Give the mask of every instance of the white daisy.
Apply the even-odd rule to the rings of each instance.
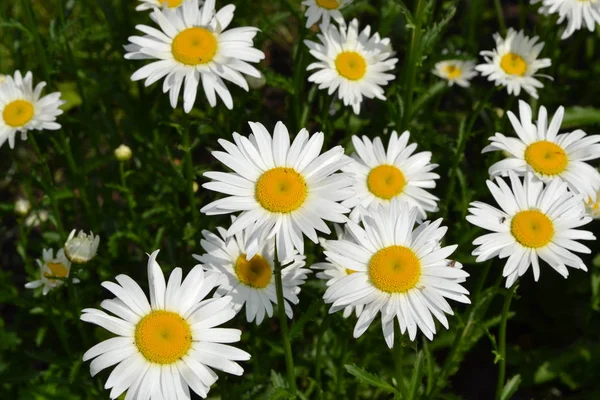
[[[32,73],[28,71],[23,79],[20,71],[16,71],[14,76],[7,76],[5,81],[0,87],[0,148],[7,139],[10,149],[14,148],[16,132],[20,132],[22,140],[26,140],[28,130],[57,130],[62,126],[56,122],[56,117],[64,112],[59,107],[66,102],[60,99],[61,93],[57,92],[41,97],[42,90],[46,86],[46,82],[40,82],[33,89]]]
[[[347,226],[356,241],[338,240],[327,241],[325,255],[335,262],[356,272],[339,279],[328,288],[324,295],[325,303],[332,303],[331,312],[353,305],[364,306],[354,330],[355,339],[362,335],[377,315],[381,311],[382,330],[388,347],[393,347],[394,337],[394,320],[397,319],[402,333],[407,331],[411,340],[415,339],[418,327],[430,341],[437,330],[432,314],[447,328],[448,322],[444,313],[453,314],[445,297],[464,303],[470,303],[467,290],[458,283],[469,275],[463,270],[451,267],[451,262],[446,258],[456,249],[456,245],[441,247],[440,242],[448,228],[440,227],[441,218],[432,223],[428,221],[414,228],[418,210],[394,199],[388,208],[381,205],[377,209],[362,210],[361,215],[362,227],[352,221],[348,221]]]
[[[595,201],[590,198],[588,198],[585,204],[588,215],[594,219],[600,219],[600,192],[598,192]]]
[[[251,231],[247,238],[245,249],[248,257],[254,257],[262,241],[275,237],[278,260],[285,261],[292,257],[294,248],[304,255],[303,233],[316,243],[318,239],[316,231],[327,233],[331,232],[323,220],[345,223],[348,209],[338,203],[351,196],[353,179],[349,174],[335,173],[347,163],[343,148],[337,146],[320,155],[324,139],[323,133],[319,132],[310,137],[306,129],[300,131],[291,145],[288,130],[281,121],[276,124],[273,138],[262,124],[249,122],[253,133],[247,138],[233,132],[235,144],[223,139],[218,140],[226,152],[216,151],[212,155],[235,172],[208,172],[203,175],[215,181],[203,184],[205,188],[231,195],[206,205],[201,211],[209,215],[224,214],[242,211],[228,230],[226,235],[230,236],[250,227]]]
[[[228,237],[225,229],[218,227],[219,236],[205,230],[202,233],[201,245],[207,253],[201,256],[194,253],[193,257],[202,263],[205,270],[219,274],[218,287],[214,296],[218,297],[229,295],[233,298],[232,303],[234,310],[239,313],[245,304],[246,320],[251,323],[255,321],[258,326],[263,320],[266,314],[270,319],[273,315],[273,307],[272,303],[277,304],[273,262],[274,250],[274,240],[268,240],[261,243],[256,254],[249,260],[246,256],[246,243],[248,234],[247,230]],[[298,305],[299,301],[300,286],[303,285],[310,270],[305,268],[305,257],[294,252],[293,258],[290,258],[281,271],[285,310],[289,318],[293,318],[293,312],[289,303]]]
[[[137,0],[141,3],[136,8],[137,11],[151,10],[155,8],[175,9],[181,6],[184,0]],[[199,5],[203,5],[203,1],[199,0]]]
[[[99,244],[100,238],[97,234],[95,237],[92,231],[89,235],[82,231],[81,231],[75,236],[76,231],[74,228],[71,232],[64,246],[65,253],[70,261],[77,264],[86,263],[95,257]]]
[[[46,295],[50,290],[63,285],[65,280],[69,277],[71,267],[71,263],[65,256],[63,249],[61,249],[57,252],[55,257],[52,249],[43,249],[42,260],[36,260],[40,270],[40,279],[25,284],[25,287],[29,289],[34,289],[43,286],[43,295]],[[75,283],[79,283],[78,279],[74,277],[73,282]]]
[[[352,106],[354,113],[359,114],[363,97],[385,100],[384,91],[382,87],[395,78],[393,74],[386,72],[394,70],[398,58],[390,58],[395,54],[392,50],[389,37],[381,39],[378,33],[370,36],[371,29],[369,25],[360,33],[358,22],[355,18],[348,26],[343,25],[338,28],[334,24],[321,28],[321,33],[317,35],[320,43],[305,40],[305,44],[309,47],[311,53],[318,61],[309,65],[307,70],[318,70],[308,78],[309,82],[313,82],[318,84],[319,89],[328,89],[329,96],[337,91],[338,96],[346,106]]]
[[[336,283],[339,279],[352,274],[356,272],[356,271],[346,268],[345,265],[340,264],[328,257],[326,257],[326,262],[315,263],[310,268],[322,271],[316,274],[317,278],[325,280],[328,287]],[[352,237],[351,233],[347,228],[343,228],[339,225],[335,223],[334,227],[337,234],[337,240],[344,240],[357,243]],[[354,311],[356,316],[359,317],[364,307],[363,303],[355,306],[351,305],[345,306],[343,314],[344,318],[348,318]],[[325,250],[329,250],[325,239],[320,242]]]
[[[600,23],[600,0],[541,0],[542,5],[540,9],[541,13],[559,14],[558,24],[562,23],[567,18],[567,26],[560,39],[565,39],[569,37],[577,30],[586,28],[592,33],[595,29],[595,25]],[[531,3],[538,3],[540,0],[536,0]]]
[[[545,86],[535,78],[539,70],[550,66],[552,61],[548,58],[537,59],[544,46],[543,42],[537,43],[539,38],[537,36],[530,38],[524,35],[523,31],[517,32],[510,27],[505,40],[497,32],[494,36],[496,44],[496,49],[492,51],[480,51],[486,62],[475,67],[484,76],[488,76],[488,81],[495,81],[495,84],[507,87],[508,93],[518,97],[522,88],[534,98],[538,98],[537,89]]]
[[[4,84],[7,80],[8,77],[6,75],[0,74],[0,86]]]
[[[553,180],[546,186],[529,172],[524,178],[523,184],[515,173],[509,172],[511,188],[500,178],[496,178],[496,184],[488,180],[487,185],[501,209],[477,201],[471,203],[470,214],[466,219],[472,224],[493,232],[477,238],[472,244],[479,246],[473,252],[478,263],[497,256],[501,259],[508,258],[503,270],[503,276],[507,277],[506,287],[509,287],[532,266],[535,281],[539,279],[540,272],[538,256],[565,278],[569,275],[567,266],[588,271],[582,260],[571,251],[590,254],[590,249],[575,240],[596,240],[591,232],[574,229],[589,223],[592,219],[586,215],[582,195],[575,194],[569,190],[566,183],[558,179]]]
[[[433,73],[437,76],[448,81],[449,86],[456,84],[462,87],[470,87],[470,80],[479,74],[475,70],[475,64],[473,61],[457,60],[445,60],[436,63]]]
[[[216,106],[218,95],[229,109],[233,109],[233,99],[223,80],[228,80],[248,91],[248,85],[242,74],[260,77],[260,72],[248,63],[257,63],[265,57],[263,52],[253,47],[253,39],[259,29],[252,27],[243,27],[226,30],[233,17],[235,5],[227,5],[215,13],[215,0],[209,0],[199,9],[198,0],[183,0],[182,5],[175,9],[155,9],[152,15],[162,30],[143,25],[136,25],[137,29],[146,34],[144,37],[133,36],[128,39],[132,43],[126,47],[127,52],[125,59],[159,59],[139,69],[130,77],[134,81],[146,79],[145,85],[148,86],[164,77],[163,92],[169,92],[171,107],[176,107],[180,91],[183,85],[184,112],[189,113],[193,107],[200,81],[210,105]]]
[[[340,11],[342,9],[351,3],[354,0],[304,0],[301,4],[307,7],[305,14],[307,19],[306,24],[306,28],[310,28],[312,25],[321,21],[323,28],[327,28],[331,19],[335,20],[338,24],[345,24],[344,19]]]
[[[102,301],[101,307],[115,315],[110,315],[98,309],[84,309],[80,320],[101,326],[117,336],[102,342],[89,349],[83,356],[84,361],[92,359],[90,370],[92,377],[104,369],[117,364],[106,381],[105,388],[111,389],[110,398],[115,399],[127,390],[125,400],[136,399],[190,399],[190,389],[205,399],[211,386],[218,378],[212,368],[236,375],[242,375],[244,369],[234,361],[250,360],[250,354],[224,343],[232,343],[240,341],[241,331],[237,329],[219,328],[218,326],[230,320],[236,315],[231,306],[231,297],[203,300],[214,287],[217,276],[205,276],[203,269],[199,266],[194,267],[182,282],[182,268],[174,268],[167,283],[159,265],[156,261],[158,250],[150,255],[148,266],[148,278],[150,290],[150,303],[138,284],[127,275],[118,275],[116,279],[119,284],[103,281],[102,286],[112,292],[117,298]]]
[[[397,199],[419,208],[421,218],[425,217],[425,212],[434,212],[438,210],[437,203],[439,199],[425,190],[435,188],[439,175],[431,172],[438,165],[430,163],[432,155],[430,151],[413,154],[417,147],[416,143],[408,144],[410,134],[407,130],[399,137],[394,130],[389,139],[387,153],[379,136],[372,141],[364,135],[362,139],[353,135],[352,140],[356,153],[352,155],[353,161],[342,169],[355,175],[354,195],[341,204],[353,209],[350,218],[357,222],[359,206],[372,207],[381,204],[389,204],[392,199]]]
[[[501,133],[497,133],[489,139],[492,143],[484,148],[483,152],[502,150],[508,152],[511,156],[492,165],[489,170],[491,177],[507,175],[508,171],[514,171],[520,175],[524,175],[528,171],[533,172],[538,178],[548,182],[556,178],[566,181],[572,191],[585,195],[595,201],[597,192],[600,188],[600,173],[585,161],[600,158],[600,135],[587,136],[583,130],[576,130],[570,133],[558,134],[564,114],[564,107],[559,108],[548,126],[548,114],[545,107],[540,107],[537,123],[532,123],[532,110],[527,103],[519,101],[520,121],[511,111],[507,112],[509,119],[519,138],[505,136]]]

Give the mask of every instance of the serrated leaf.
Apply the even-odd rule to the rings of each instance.
[[[453,3],[448,9],[440,21],[436,23],[434,23],[432,27],[426,31],[423,37],[421,44],[420,55],[423,56],[429,54],[431,49],[440,37],[443,31],[456,14],[456,7]]]
[[[402,0],[395,0],[395,4],[399,6],[401,13],[405,15],[407,21],[407,25],[415,26],[414,25],[414,20],[413,16],[411,12]]]
[[[521,375],[517,374],[507,381],[505,384],[501,394],[500,400],[508,400],[515,394],[518,389],[521,382],[522,382]]]
[[[397,393],[397,390],[390,384],[381,378],[376,375],[365,370],[353,364],[346,364],[345,368],[349,373],[357,378],[362,382],[372,386],[378,387],[389,392]]]

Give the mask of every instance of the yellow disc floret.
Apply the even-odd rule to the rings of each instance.
[[[510,52],[502,56],[500,63],[501,68],[508,74],[520,76],[524,76],[527,71],[527,62],[519,55],[515,53]]]
[[[214,34],[205,28],[197,27],[192,27],[184,30],[177,34],[173,40],[171,49],[174,58],[181,63],[187,65],[197,65],[209,63],[216,54],[218,46],[217,40]]]
[[[537,210],[526,210],[518,213],[514,216],[511,222],[511,233],[520,244],[529,248],[540,248],[545,246],[551,241],[555,233],[553,224],[549,217]]]
[[[58,262],[49,262],[44,265],[47,267],[47,272],[44,273],[44,277],[49,278],[65,278],[67,277],[69,273],[67,269],[62,263]]]
[[[256,184],[255,191],[255,197],[258,203],[265,209],[272,212],[281,213],[288,213],[296,210],[301,207],[307,197],[307,186],[303,176],[291,168],[277,167],[267,171],[261,175]]]
[[[160,364],[171,364],[179,360],[187,353],[191,346],[192,340],[192,333],[189,323],[177,313],[160,310],[155,310],[141,319],[137,324],[135,330],[135,343],[141,354],[150,362]]]
[[[381,199],[389,200],[401,193],[406,185],[406,180],[404,174],[396,166],[384,164],[376,167],[371,170],[367,178],[367,186],[370,192]]]
[[[337,70],[340,75],[350,80],[360,80],[365,75],[367,67],[366,61],[364,57],[358,53],[353,51],[345,51],[338,55],[335,61],[335,65]]]
[[[241,254],[235,262],[234,270],[239,281],[253,288],[266,288],[270,282],[272,277],[272,271],[271,267],[265,258],[258,254],[254,256],[249,260],[246,259],[246,254]]]
[[[445,66],[444,67],[444,72],[446,73],[446,77],[449,79],[455,79],[461,76],[462,72],[460,68],[455,65],[450,64]]]
[[[33,118],[34,114],[34,107],[32,103],[28,101],[24,100],[16,100],[6,105],[3,111],[3,119],[6,124],[14,128],[22,127],[26,124]]]
[[[542,140],[531,144],[525,150],[524,157],[528,164],[538,173],[546,175],[556,175],[562,173],[566,168],[568,164],[568,159],[564,149],[552,142]]]
[[[337,0],[316,0],[316,4],[322,8],[330,10],[339,8],[340,4],[341,3]]]
[[[370,281],[375,287],[382,291],[390,293],[403,293],[415,287],[418,282],[421,275],[421,268],[419,259],[413,251],[407,247],[394,245],[382,249],[373,255],[368,264],[368,273]]]
[[[182,4],[183,0],[164,0],[161,2],[167,6],[165,7],[172,8],[176,8],[180,6]]]

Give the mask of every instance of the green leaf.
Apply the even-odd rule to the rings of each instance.
[[[414,25],[414,18],[411,12],[402,0],[396,0],[395,3],[399,6],[401,13],[405,15],[407,21],[407,25],[415,26]]]
[[[290,340],[294,339],[301,334],[304,326],[307,322],[314,319],[314,318],[321,309],[321,306],[324,304],[322,300],[318,299],[313,302],[309,307],[306,312],[302,314],[298,320],[292,325],[289,334]]]
[[[569,128],[593,125],[600,124],[600,109],[593,108],[589,107],[583,107],[575,106],[565,110],[565,113],[561,127],[564,128]]]
[[[386,391],[390,392],[397,393],[397,390],[390,384],[381,378],[353,364],[346,364],[345,367],[349,373],[357,378],[362,382],[372,386],[378,387]]]
[[[77,86],[75,82],[62,82],[57,84],[58,89],[61,93],[61,99],[66,102],[59,108],[66,112],[73,108],[77,107],[82,104],[82,99],[77,90]]]
[[[515,394],[518,389],[520,384],[522,381],[521,376],[518,374],[511,378],[506,382],[501,394],[500,400],[508,400]]]
[[[432,48],[440,37],[443,31],[456,14],[456,6],[453,4],[449,6],[449,7],[444,15],[440,21],[436,23],[428,30],[427,30],[423,36],[420,52],[421,56],[429,54]]]

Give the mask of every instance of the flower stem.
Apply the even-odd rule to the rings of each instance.
[[[197,209],[195,197],[193,189],[194,177],[194,168],[192,160],[191,151],[190,136],[189,131],[191,127],[189,124],[186,128],[184,128],[182,133],[183,137],[183,149],[185,153],[185,167],[186,183],[188,195],[192,216],[192,220],[195,226],[197,226],[199,209]]]
[[[325,333],[326,332],[328,323],[327,314],[326,314],[321,323],[319,327],[318,337],[316,345],[315,366],[315,377],[316,387],[318,399],[322,400],[323,396],[323,392],[321,382],[321,374],[322,348],[322,344]]]
[[[398,324],[394,323],[395,337],[395,341],[393,350],[396,369],[396,373],[397,387],[402,399],[407,399],[407,391],[404,380],[403,364],[404,352],[401,337],[402,339],[402,335]]]
[[[500,28],[500,32],[504,35],[506,32],[506,26],[504,16],[504,11],[500,0],[494,0],[494,3],[499,26]]]
[[[277,307],[280,324],[280,328],[283,347],[285,355],[286,366],[290,393],[294,399],[297,391],[296,387],[294,365],[291,344],[288,333],[287,318],[285,311],[285,304],[283,292],[281,268],[281,264],[278,258],[276,246],[275,248],[274,263],[274,272],[276,288],[277,303]]]
[[[496,390],[496,399],[499,400],[501,397],[505,382],[506,368],[506,332],[508,317],[511,301],[515,293],[517,284],[507,292],[505,297],[502,311],[499,335],[499,352],[500,357]]]

